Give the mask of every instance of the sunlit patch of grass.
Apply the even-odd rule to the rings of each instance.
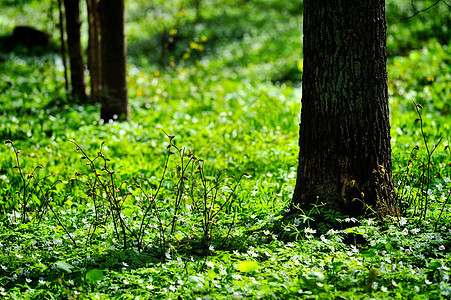
[[[168,298],[237,299],[250,298],[361,299],[448,298],[451,293],[449,277],[451,237],[449,195],[451,183],[449,106],[449,47],[443,42],[442,13],[436,18],[427,17],[389,26],[389,53],[406,55],[389,58],[388,67],[395,183],[405,212],[404,217],[383,222],[375,217],[355,219],[322,208],[321,204],[306,214],[287,216],[296,176],[300,103],[299,79],[302,74],[301,4],[277,0],[235,1],[201,1],[205,7],[203,19],[196,26],[194,9],[182,1],[139,1],[129,2],[129,45],[158,36],[163,29],[162,20],[151,16],[162,15],[168,31],[174,29],[181,11],[186,12],[177,29],[181,47],[172,66],[159,66],[158,59],[137,54],[129,59],[128,80],[132,122],[101,124],[98,106],[72,104],[65,101],[61,62],[55,55],[20,57],[14,53],[5,54],[6,61],[0,65],[0,139],[13,141],[16,149],[20,149],[20,163],[26,183],[34,167],[42,165],[34,174],[39,179],[51,174],[48,182],[63,180],[48,191],[52,198],[32,197],[25,207],[32,217],[33,203],[47,199],[57,214],[43,213],[41,223],[13,221],[9,199],[22,191],[24,180],[17,172],[14,152],[10,145],[0,146],[0,214],[2,218],[0,237],[0,298],[66,298],[70,297],[140,299]],[[101,223],[89,243],[73,243],[67,232],[79,242],[91,234],[96,207],[88,198],[89,169],[69,141],[74,139],[93,159],[103,143],[101,154],[109,158],[107,171],[113,171],[117,182],[141,177],[143,187],[155,188],[164,169],[169,143],[165,133],[176,135],[173,146],[190,148],[205,161],[206,172],[227,168],[230,175],[250,174],[241,180],[233,196],[233,205],[225,205],[220,218],[211,220],[218,230],[208,244],[202,242],[199,220],[188,208],[180,212],[180,231],[174,230],[170,251],[159,251],[158,228],[150,227],[145,236],[151,247],[140,250],[132,241],[126,249],[112,222]],[[9,16],[41,14],[47,1],[24,1],[23,8],[11,6],[6,9]],[[139,218],[136,186],[129,185],[132,194],[124,203],[124,219],[132,223]],[[162,207],[170,207],[171,189],[177,186],[177,164],[173,164],[162,196],[156,199]],[[443,137],[429,163],[414,102],[421,105],[423,132],[431,148]],[[183,60],[183,55],[191,43],[206,36],[204,50]],[[415,210],[415,197],[429,200],[426,217],[419,217]],[[400,17],[410,12],[388,0],[388,16]],[[431,170],[426,196],[421,191],[420,182],[426,166]],[[227,11],[232,15],[222,17],[224,24],[205,26]],[[170,210],[161,209],[165,224],[171,224]],[[86,174],[79,182],[76,171]],[[184,206],[193,204],[184,198]]]

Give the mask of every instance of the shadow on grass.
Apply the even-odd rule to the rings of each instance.
[[[263,25],[257,23],[249,18],[248,11],[243,11],[235,15],[223,14],[210,19],[202,19],[197,22],[187,22],[176,27],[177,33],[172,36],[166,31],[161,32],[147,39],[140,40],[129,45],[128,50],[128,54],[133,61],[134,58],[145,57],[150,64],[158,64],[161,66],[169,66],[172,59],[176,62],[183,61],[191,63],[207,54],[215,53],[218,46],[240,40],[250,31],[252,27],[257,27]],[[200,45],[200,49],[196,47],[193,43]],[[189,58],[185,54],[189,52]],[[202,41],[203,36],[205,37]]]
[[[52,53],[56,53],[58,47],[52,43],[48,34],[45,32],[26,26],[17,26],[11,34],[0,36],[0,61],[4,62],[7,59],[5,55],[14,53],[13,54],[20,57],[37,57],[46,55]]]

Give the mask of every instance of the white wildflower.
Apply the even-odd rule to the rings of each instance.
[[[213,262],[209,261],[205,264],[209,267],[212,268],[214,268],[214,266]]]
[[[306,234],[315,234],[317,231],[313,229],[309,228],[305,228],[304,231]]]
[[[325,234],[330,235],[334,235],[340,232],[340,231],[332,229],[331,229]]]
[[[382,272],[382,274],[386,272],[385,267],[383,263],[381,263],[379,270],[381,274]]]
[[[233,279],[238,280],[242,279],[241,278],[241,275],[236,273],[235,273],[231,275]]]
[[[248,250],[247,253],[253,257],[258,257],[258,254],[252,250]]]

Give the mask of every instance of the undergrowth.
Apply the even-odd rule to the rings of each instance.
[[[450,150],[449,29],[445,3],[438,4],[434,19],[424,13],[403,23],[398,20],[415,13],[408,2],[387,1],[388,33],[388,67],[394,178],[402,217],[382,219],[375,215],[353,218],[325,209],[320,202],[309,212],[293,215],[289,209],[296,175],[302,68],[302,4],[274,0],[200,1],[200,18],[195,8],[185,1],[140,1],[127,2],[127,35],[129,46],[128,82],[132,122],[104,124],[98,119],[100,107],[66,102],[60,59],[54,53],[0,52],[0,140],[8,142],[0,151],[0,298],[35,299],[228,299],[261,298],[292,299],[445,299],[450,297],[450,203],[451,179]],[[40,20],[40,28],[53,33],[52,1],[12,1],[5,1],[0,23],[4,36],[21,20]],[[161,131],[175,133],[176,138]]]

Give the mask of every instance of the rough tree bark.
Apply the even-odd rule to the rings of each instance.
[[[72,88],[71,95],[82,100],[86,100],[86,88],[84,72],[85,70],[83,59],[83,55],[80,37],[80,28],[81,24],[79,14],[79,0],[64,0],[65,13],[66,19],[66,27],[68,51],[70,64],[71,86]]]
[[[91,99],[92,102],[98,102],[100,99],[101,73],[101,67],[100,63],[101,59],[100,42],[100,20],[98,9],[98,0],[87,0],[88,19],[89,29],[88,52],[88,67],[90,75],[90,79]]]
[[[385,0],[352,1],[348,0],[304,0],[304,34],[303,41],[304,57],[302,89],[302,102],[299,145],[300,149],[296,185],[291,205],[307,209],[316,203],[325,203],[330,207],[352,215],[359,215],[363,213],[367,204],[382,214],[398,214],[392,178],[392,171],[386,65],[386,35]]]
[[[124,18],[124,0],[101,0],[99,4],[100,8],[101,48],[101,71],[102,75],[101,90],[101,117],[106,123],[110,120],[115,120],[124,121],[129,119],[129,111],[127,94],[126,73],[126,52],[125,41]]]

